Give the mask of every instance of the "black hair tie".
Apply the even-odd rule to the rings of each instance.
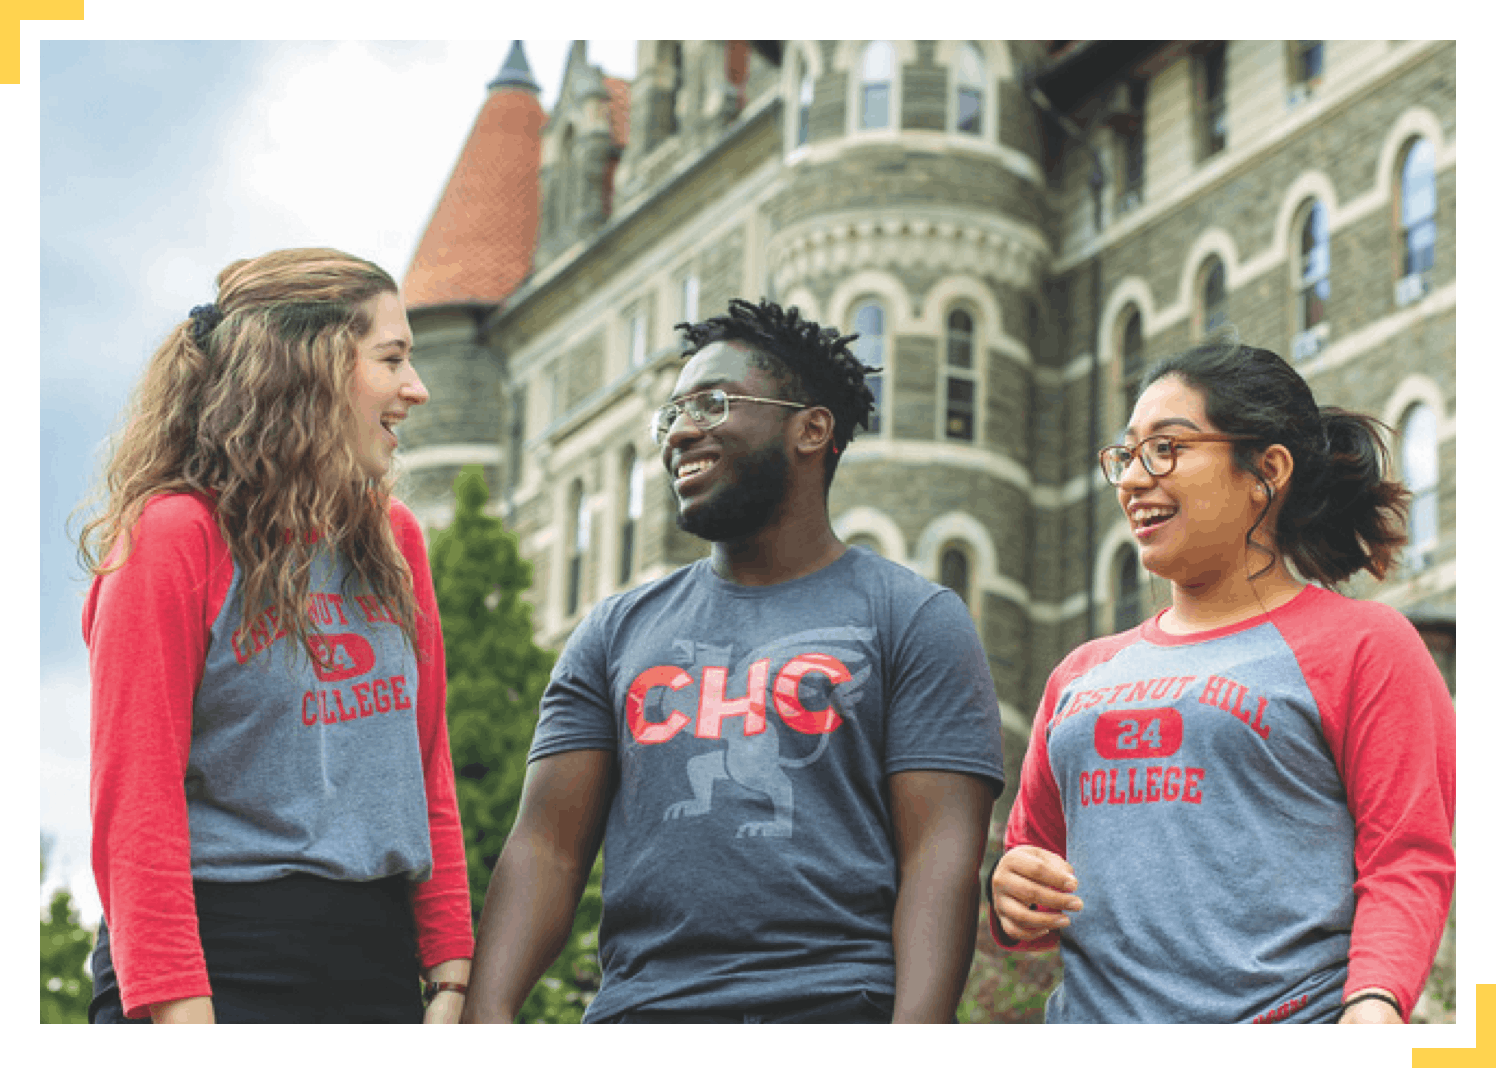
[[[195,344],[201,349],[205,349],[206,343],[209,335],[224,317],[214,302],[193,307],[188,315],[191,321],[191,335]]]
[[[1352,1006],[1362,1001],[1373,1000],[1381,1001],[1393,1007],[1400,1017],[1402,1016],[1402,1009],[1395,997],[1379,992],[1369,991],[1354,995],[1341,1006],[1340,1017]]]

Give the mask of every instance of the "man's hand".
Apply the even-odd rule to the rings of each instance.
[[[1066,913],[1082,911],[1083,903],[1075,893],[1077,882],[1071,865],[1057,854],[1035,846],[1018,846],[1004,854],[993,873],[992,880],[993,899],[1003,932],[1012,940],[1024,942],[1040,938],[1069,925],[1071,921]]]
[[[528,767],[518,815],[490,879],[477,932],[470,990],[460,1015],[465,1023],[512,1022],[533,987],[563,949],[602,838],[611,794],[614,757],[608,750],[577,750],[541,758]]]
[[[895,1002],[892,1022],[952,1023],[972,960],[981,890],[980,865],[995,796],[988,781],[961,773],[921,770],[896,773],[888,778],[900,880],[892,930],[895,963]]]

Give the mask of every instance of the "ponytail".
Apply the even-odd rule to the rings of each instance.
[[[1303,457],[1295,455],[1295,472],[1277,522],[1277,545],[1304,577],[1329,585],[1339,584],[1364,568],[1380,581],[1391,571],[1396,550],[1405,544],[1409,493],[1401,483],[1386,477],[1391,461],[1378,419],[1328,406],[1320,410],[1324,447]]]

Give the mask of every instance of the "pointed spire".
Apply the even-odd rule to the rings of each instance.
[[[521,41],[515,39],[499,74],[486,86],[490,91],[501,88],[521,89],[538,94],[540,88],[531,71]]]
[[[568,50],[568,56],[562,79],[562,95],[572,100],[578,100],[591,96],[605,96],[607,92],[603,84],[601,72],[588,59],[588,42],[584,40],[573,40]]]

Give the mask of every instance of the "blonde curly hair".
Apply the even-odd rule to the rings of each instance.
[[[353,449],[351,391],[358,341],[372,329],[374,301],[383,293],[399,293],[395,280],[379,266],[335,249],[313,248],[276,251],[230,264],[217,277],[218,296],[210,315],[197,314],[179,323],[153,355],[131,399],[95,492],[99,513],[81,528],[79,560],[96,576],[121,567],[132,548],[132,530],[148,500],[164,493],[199,493],[214,500],[217,524],[241,573],[245,625],[273,605],[289,637],[312,657],[316,625],[306,613],[313,562],[321,549],[342,551],[369,592],[384,603],[414,646],[416,610],[410,571],[395,541],[389,519],[390,475],[373,481],[363,474]]]

